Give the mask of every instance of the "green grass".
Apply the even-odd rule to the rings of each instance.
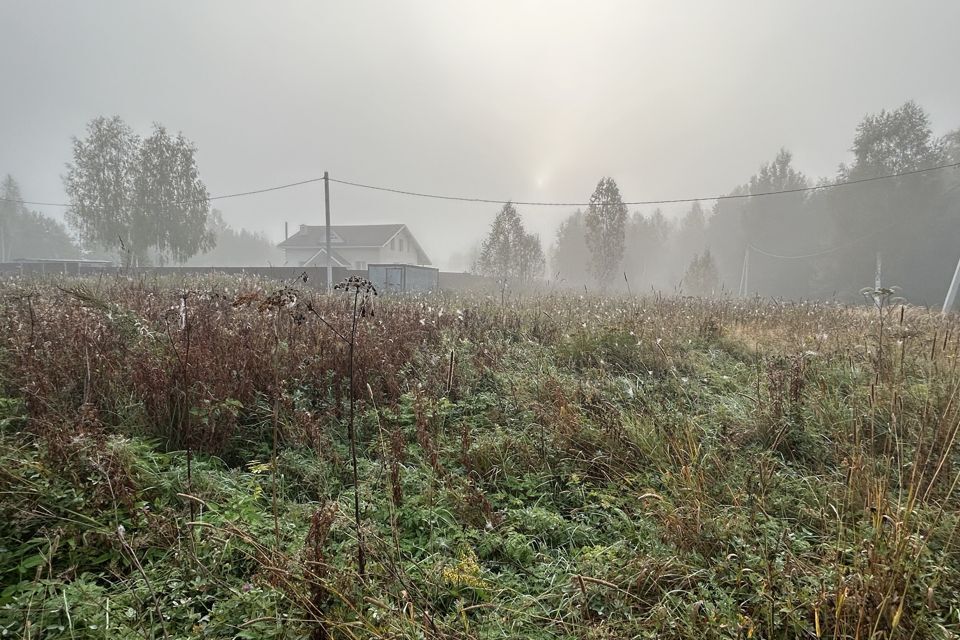
[[[383,300],[376,320],[365,320],[360,358],[370,358],[359,403],[359,476],[367,575],[356,575],[356,535],[340,361],[318,327],[291,324],[275,361],[279,390],[264,376],[241,402],[241,381],[213,389],[199,360],[231,363],[245,380],[260,380],[243,348],[215,349],[234,327],[249,326],[264,346],[285,313],[219,306],[195,311],[216,316],[223,329],[204,334],[191,387],[193,427],[217,433],[184,435],[183,413],[159,402],[184,403],[180,378],[167,379],[157,396],[139,381],[152,366],[172,362],[178,336],[151,341],[42,286],[33,290],[34,334],[12,289],[2,310],[5,327],[19,327],[0,358],[4,393],[0,413],[0,628],[3,638],[261,638],[352,637],[561,638],[927,638],[960,634],[960,568],[956,556],[958,462],[953,443],[959,418],[956,323],[909,308],[903,325],[887,323],[885,361],[877,362],[873,315],[827,306],[786,308],[757,302],[544,298],[502,308],[483,300]],[[178,293],[159,284],[146,295],[121,282],[97,295],[162,336],[162,310]],[[89,355],[38,360],[31,355],[69,325]],[[277,449],[273,450],[273,395],[279,392]],[[196,442],[188,482],[187,455],[175,442]],[[332,322],[343,321],[334,302],[319,298]],[[896,343],[906,324],[912,332],[904,345]],[[239,281],[241,293],[259,285]]]

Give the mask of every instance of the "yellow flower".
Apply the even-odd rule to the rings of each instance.
[[[468,548],[459,554],[459,558],[456,564],[443,567],[441,577],[446,584],[454,589],[467,588],[479,590],[486,589],[489,583],[480,576],[481,569],[476,556],[472,549]]]

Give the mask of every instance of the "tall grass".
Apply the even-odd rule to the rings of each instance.
[[[122,279],[3,283],[0,313],[0,416],[3,550],[0,630],[29,637],[101,637],[104,627],[141,635],[273,637],[799,637],[845,638],[944,637],[960,632],[960,568],[956,558],[960,326],[955,319],[885,300],[878,308],[754,300],[546,295],[503,305],[497,296],[383,298],[374,317],[357,313],[356,299],[251,279],[153,281]],[[360,567],[350,560],[354,548],[366,554]]]

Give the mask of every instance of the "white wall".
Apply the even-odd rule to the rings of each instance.
[[[363,262],[363,268],[372,263],[419,264],[417,251],[408,230],[404,229],[392,240],[393,248],[390,243],[381,248],[351,248],[339,247],[334,244],[332,250],[350,262],[349,268],[358,269],[358,262]],[[291,248],[286,250],[285,259],[288,266],[300,266],[316,254],[318,249]],[[325,266],[325,259],[322,255],[312,266]],[[402,240],[403,250],[399,249]]]
[[[389,263],[412,264],[418,264],[418,255],[408,230],[404,229],[392,240],[393,248],[389,242],[383,249],[383,257],[382,262]],[[400,250],[400,243],[401,239],[403,244],[403,251]]]

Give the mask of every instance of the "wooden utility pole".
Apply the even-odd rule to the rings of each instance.
[[[960,259],[958,263],[946,296],[943,306],[942,313],[946,314],[951,311],[954,305],[958,289],[960,285]]]
[[[327,288],[328,292],[333,290],[332,262],[331,251],[331,237],[330,206],[329,179],[327,170],[324,175],[325,211],[326,237],[326,255],[327,277]]]

